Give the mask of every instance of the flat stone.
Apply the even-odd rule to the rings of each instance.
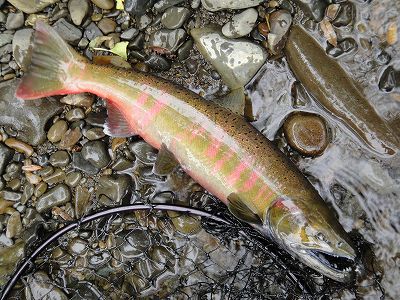
[[[236,89],[244,86],[249,82],[264,63],[267,58],[267,54],[263,47],[244,39],[229,39],[222,35],[220,28],[213,26],[202,28],[192,29],[191,34],[199,50],[206,60],[212,64],[227,85],[232,89]]]
[[[168,29],[173,29],[180,28],[186,21],[190,16],[190,10],[184,7],[169,7],[163,14],[161,19],[161,23]]]
[[[71,193],[68,187],[64,184],[60,184],[49,190],[39,198],[36,204],[36,208],[39,213],[43,212],[50,209],[55,206],[58,206],[63,205],[67,203],[71,200]]]
[[[103,9],[109,10],[113,8],[114,6],[114,1],[112,0],[91,0],[95,5]]]
[[[8,0],[13,6],[22,11],[25,13],[30,14],[36,13],[42,10],[46,7],[55,3],[59,1],[60,0]]]
[[[6,25],[6,29],[9,30],[14,30],[19,28],[23,26],[24,24],[24,16],[23,12],[19,12],[15,13],[9,13],[7,17]]]
[[[135,28],[131,28],[129,29],[128,29],[122,33],[120,37],[122,38],[120,39],[130,40],[137,36],[139,32],[139,30]]]
[[[250,8],[238,14],[233,16],[231,20],[222,27],[222,32],[226,37],[231,38],[237,38],[245,36],[249,34],[252,30],[256,23],[258,16],[257,10],[253,8]]]
[[[122,198],[128,193],[128,189],[131,185],[131,181],[128,175],[113,175],[111,176],[104,176],[100,177],[98,184],[98,188],[96,192],[97,199],[102,195],[106,196],[117,204],[121,202]]]
[[[183,0],[161,0],[156,3],[155,2],[154,8],[158,13],[163,12],[170,7],[174,6],[183,2],[185,1]]]
[[[89,4],[88,0],[70,0],[68,3],[68,8],[70,13],[71,19],[75,25],[80,26],[82,23],[84,19],[88,14],[89,10]]]
[[[7,33],[1,33],[0,36],[0,47],[1,47],[12,42],[13,38],[13,34]]]
[[[76,169],[82,171],[87,174],[90,175],[96,175],[99,171],[100,169],[94,166],[88,161],[84,159],[81,152],[76,152],[74,153],[73,154],[73,159],[72,166]]]
[[[30,61],[30,57],[32,52],[33,46],[33,36],[34,30],[29,28],[25,29],[22,29],[15,32],[12,42],[13,56],[15,60],[18,65],[23,71],[27,71]]]
[[[227,9],[242,9],[256,6],[265,0],[201,0],[203,7],[207,10],[211,11],[215,11]]]
[[[156,2],[153,0],[126,0],[124,1],[124,5],[125,11],[126,11],[135,16],[140,16],[146,13],[146,11],[152,7],[154,2]]]
[[[157,31],[150,35],[148,44],[149,48],[155,49],[159,52],[164,53],[172,53],[176,51],[184,42],[186,38],[186,31],[183,29],[176,29],[172,30],[168,29],[162,29]]]
[[[98,27],[94,22],[91,22],[86,28],[84,34],[85,37],[90,41],[96,38],[96,37],[103,36],[102,32],[101,31]]]
[[[53,26],[53,27],[60,35],[64,40],[71,43],[75,45],[77,45],[82,37],[82,33],[79,28],[65,20],[64,18],[60,18]]]
[[[105,34],[107,34],[111,33],[115,31],[117,25],[115,21],[109,18],[103,18],[98,22],[98,26],[101,31]]]

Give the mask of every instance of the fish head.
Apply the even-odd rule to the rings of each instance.
[[[318,201],[311,206],[304,201],[285,198],[278,198],[268,210],[265,216],[264,226],[268,229],[273,238],[291,254],[296,257],[305,264],[331,279],[342,282],[347,282],[353,279],[354,276],[353,267],[356,254],[351,241],[342,227],[326,206]]]

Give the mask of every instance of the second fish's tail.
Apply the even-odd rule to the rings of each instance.
[[[34,42],[30,65],[27,72],[23,77],[16,91],[16,97],[23,99],[35,99],[47,96],[76,93],[81,92],[78,85],[79,79],[83,75],[87,60],[80,55],[65,42],[53,28],[43,22],[37,21],[34,36]]]

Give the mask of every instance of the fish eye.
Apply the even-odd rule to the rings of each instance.
[[[325,236],[320,232],[319,232],[315,235],[318,240],[326,242],[325,241]]]

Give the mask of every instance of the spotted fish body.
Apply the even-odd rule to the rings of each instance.
[[[268,140],[242,117],[227,109],[205,100],[196,94],[163,79],[147,74],[120,70],[88,63],[72,49],[48,26],[39,22],[36,29],[34,50],[30,69],[22,80],[16,93],[21,99],[33,99],[50,95],[89,92],[107,99],[108,117],[105,132],[111,135],[120,136],[139,135],[152,146],[172,154],[186,172],[195,180],[225,203],[236,216],[253,214],[252,218],[245,217],[241,219],[257,222],[254,226],[263,232],[271,232],[269,225],[277,223],[284,230],[296,230],[293,222],[286,224],[286,219],[291,220],[291,215],[310,215],[316,220],[321,231],[326,229],[333,240],[343,241],[343,245],[347,246],[347,235],[313,187],[286,157]],[[307,248],[311,245],[311,239],[307,238]],[[339,280],[344,281],[349,279],[343,275]],[[282,201],[281,198],[298,200]],[[320,270],[312,264],[305,261],[310,266]],[[278,238],[280,232],[271,237]],[[326,276],[335,277],[330,273]],[[295,252],[290,250],[301,259]]]

